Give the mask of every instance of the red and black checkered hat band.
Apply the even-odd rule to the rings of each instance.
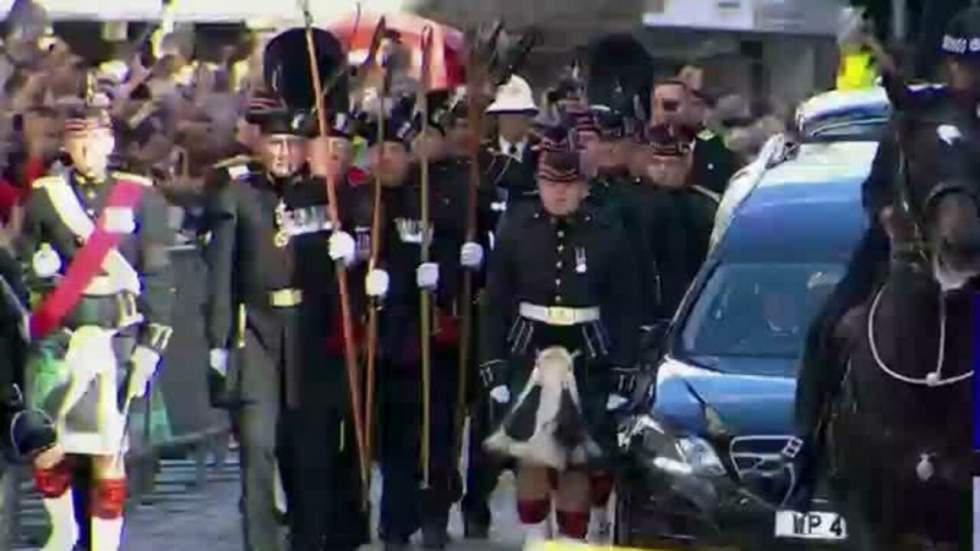
[[[583,174],[581,168],[580,157],[578,153],[574,151],[566,151],[544,150],[541,154],[538,166],[538,178],[554,182],[573,182],[583,179]]]
[[[575,128],[578,132],[597,132],[598,128],[597,128],[595,119],[592,114],[588,112],[572,115]]]
[[[562,127],[556,127],[547,130],[542,137],[538,148],[543,152],[568,152],[573,151],[567,128]]]
[[[107,129],[112,127],[109,115],[104,111],[99,111],[83,114],[76,114],[67,118],[64,123],[64,131],[66,135],[80,135],[98,129]]]

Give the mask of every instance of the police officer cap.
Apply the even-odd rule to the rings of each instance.
[[[943,52],[953,56],[980,60],[980,8],[970,7],[959,12],[948,24],[942,40],[941,48]]]

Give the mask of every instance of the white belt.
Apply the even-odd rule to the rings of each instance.
[[[560,307],[556,306],[550,307],[540,306],[522,302],[519,307],[519,312],[521,316],[527,319],[544,323],[549,325],[564,326],[570,326],[598,321],[600,317],[600,311],[599,307],[580,308]]]

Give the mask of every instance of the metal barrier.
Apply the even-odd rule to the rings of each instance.
[[[206,456],[209,449],[220,443],[229,431],[230,424],[227,412],[210,407],[207,386],[208,345],[205,338],[204,306],[207,294],[206,283],[206,266],[198,248],[194,244],[172,247],[171,257],[177,283],[173,317],[174,332],[155,384],[157,392],[149,407],[142,408],[133,418],[133,426],[142,428],[142,435],[149,440],[148,450],[152,457],[150,462],[155,470],[156,459],[162,453],[170,454],[189,452],[196,458],[198,466],[198,481],[203,485]]]
[[[161,456],[190,458],[194,461],[195,476],[191,488],[202,488],[207,478],[208,454],[213,451],[217,465],[222,462],[230,426],[228,412],[210,408],[207,386],[208,347],[205,336],[203,312],[206,295],[206,266],[198,248],[193,245],[183,245],[171,248],[171,257],[175,273],[176,293],[173,315],[174,332],[148,399],[138,400],[132,408],[129,421],[130,446],[126,460],[130,495],[134,500],[147,501],[153,492]],[[37,544],[42,541],[47,529],[47,519],[34,493],[29,491],[31,475],[28,467],[8,467],[4,470],[9,476],[0,479],[3,491],[0,496],[0,551],[8,550],[2,537],[11,532],[15,542]]]

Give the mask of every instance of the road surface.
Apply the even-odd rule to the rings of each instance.
[[[208,469],[206,485],[195,488],[195,470],[192,461],[164,461],[153,493],[143,502],[132,506],[128,514],[123,551],[181,551],[196,550],[219,551],[241,551],[240,516],[238,510],[239,489],[237,461],[233,460],[221,466]],[[523,536],[514,511],[512,478],[509,474],[502,477],[491,503],[495,518],[489,542],[463,541],[459,510],[454,508],[450,529],[453,540],[449,548],[477,551],[515,551],[520,549]],[[25,501],[20,540],[15,547],[18,551],[37,549],[44,531],[44,513],[32,492]],[[373,504],[379,503],[380,480],[376,472],[373,487]],[[363,548],[369,551],[380,551],[382,546],[377,543]],[[376,526],[377,510],[375,506],[372,526]],[[22,486],[29,491],[29,480]]]

